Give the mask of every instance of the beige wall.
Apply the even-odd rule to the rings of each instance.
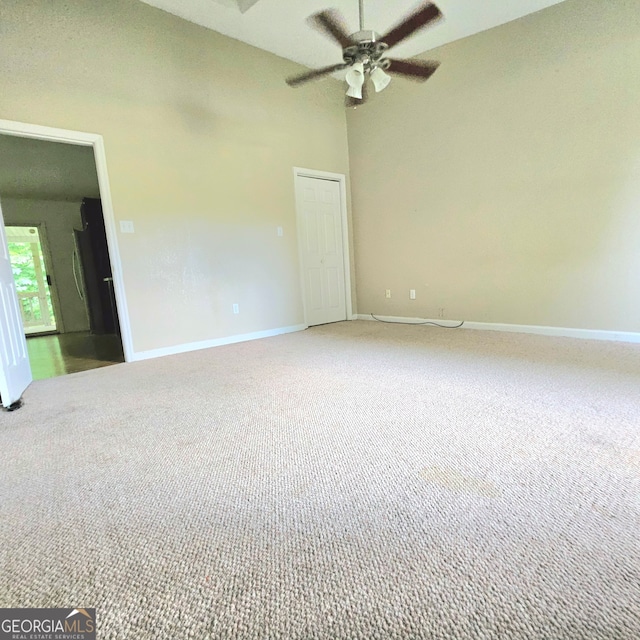
[[[443,66],[425,86],[398,79],[365,108],[348,112],[357,283],[359,312],[434,317],[442,307],[446,318],[640,332],[640,215],[640,117],[640,24],[634,2],[567,1],[555,7],[434,51]],[[292,166],[344,173],[349,170],[342,86],[331,80],[292,91],[282,80],[300,67],[132,0],[56,3],[45,0],[3,0],[0,46],[0,118],[103,134],[116,219],[135,221],[136,234],[118,235],[136,352],[303,323],[298,274]],[[409,288],[417,289],[417,300],[408,301]],[[277,238],[276,226],[284,226],[284,238]],[[387,287],[393,290],[392,300],[383,299]],[[236,301],[242,313],[231,314]]]
[[[64,332],[84,331],[89,329],[89,321],[85,305],[77,291],[72,268],[72,253],[74,249],[73,230],[83,228],[80,211],[81,202],[51,201],[28,199],[5,198],[0,196],[3,217],[6,225],[33,225],[40,224],[44,229],[52,262],[52,278],[59,300]]]
[[[640,332],[640,13],[637,1],[568,0],[560,5],[431,52],[443,65],[424,86],[396,79],[384,93],[373,97],[369,106],[348,113],[358,301],[358,312],[417,317],[436,317],[442,307],[446,318],[480,321]],[[417,289],[417,300],[409,301],[410,288]],[[393,289],[391,301],[383,297],[386,288]]]
[[[293,165],[348,174],[346,126],[340,85],[332,80],[293,91],[283,79],[301,68],[297,65],[182,20],[134,0],[52,2],[48,0],[3,0],[0,46],[0,118],[104,135],[116,220],[133,220],[136,234],[118,235],[135,352],[299,324],[303,321],[296,247]],[[240,315],[232,315],[232,303],[240,304]],[[277,226],[284,227],[284,237],[277,238]]]

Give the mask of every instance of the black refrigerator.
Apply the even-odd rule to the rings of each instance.
[[[84,198],[81,205],[82,230],[74,230],[75,245],[73,259],[73,270],[79,295],[84,300],[88,315],[91,332],[95,334],[112,334],[119,333],[119,326],[113,288],[112,274],[101,202],[98,198]]]

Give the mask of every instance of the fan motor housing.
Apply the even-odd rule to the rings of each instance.
[[[345,63],[350,64],[360,61],[364,61],[377,62],[388,47],[384,42],[379,40],[380,35],[373,31],[367,30],[362,30],[349,36],[350,40],[354,41],[354,44],[343,49],[343,58]]]

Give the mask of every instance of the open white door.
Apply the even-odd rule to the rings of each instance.
[[[299,244],[306,323],[310,326],[346,320],[347,314],[345,287],[345,270],[343,226],[340,196],[340,186],[339,181],[296,175],[297,217],[299,237]]]
[[[0,394],[3,406],[10,409],[18,404],[24,391],[32,381],[32,377],[26,342],[7,243],[3,216],[0,206]]]

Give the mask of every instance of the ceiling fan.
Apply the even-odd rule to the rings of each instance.
[[[367,98],[367,78],[371,79],[377,93],[381,91],[390,83],[391,78],[388,73],[419,81],[426,81],[437,69],[440,63],[436,61],[425,61],[416,59],[404,60],[384,57],[387,51],[418,31],[434,23],[442,18],[442,14],[436,5],[430,2],[424,3],[383,36],[364,28],[364,0],[359,0],[359,31],[350,35],[343,23],[341,16],[336,10],[326,10],[309,17],[310,24],[327,35],[342,47],[343,62],[338,64],[310,71],[290,77],[285,81],[294,88],[314,79],[348,68],[345,79],[349,87],[346,93],[346,105],[354,107],[365,102]]]

